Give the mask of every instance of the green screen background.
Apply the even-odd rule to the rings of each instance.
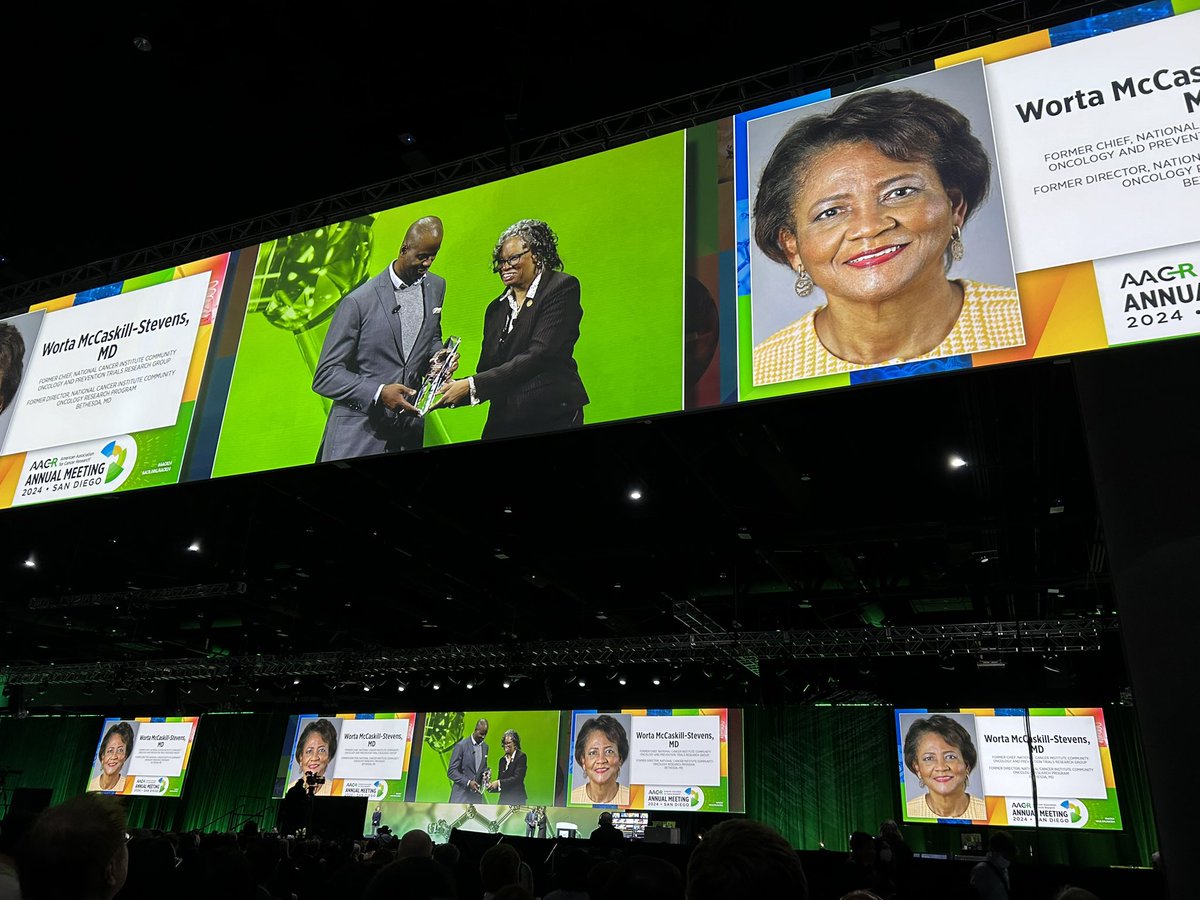
[[[463,339],[458,377],[473,374],[478,359],[485,306],[503,291],[498,277],[491,270],[491,253],[500,231],[521,218],[541,218],[557,233],[565,271],[580,278],[584,313],[575,356],[591,403],[583,410],[586,424],[646,416],[682,409],[682,349],[684,132],[677,133],[377,214],[374,221],[368,273],[377,275],[395,258],[407,227],[420,216],[438,215],[444,223],[444,243],[432,270],[448,280],[442,316],[443,337],[455,334]],[[325,404],[311,389],[312,374],[293,335],[252,310],[244,325],[212,475],[221,476],[314,462],[326,418]],[[486,416],[487,405],[435,412],[426,429],[426,446],[479,439]],[[326,322],[311,335],[320,344]]]
[[[522,749],[527,755],[528,769],[525,782],[529,805],[551,805],[554,801],[557,760],[557,740],[560,714],[556,711],[468,711],[464,712],[463,738],[471,734],[479,718],[488,719],[488,764],[496,777],[502,754],[502,734],[509,729],[515,729],[520,736]],[[420,749],[420,763],[416,786],[415,801],[429,803],[444,803],[448,801],[452,786],[446,774],[450,750],[441,759],[438,752],[423,743]],[[485,800],[488,805],[498,805],[499,793],[486,793]],[[419,748],[413,747],[414,758]]]

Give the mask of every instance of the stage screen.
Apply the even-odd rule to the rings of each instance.
[[[281,797],[298,783],[307,787],[310,778],[315,780],[311,786],[314,796],[361,796],[376,801],[405,799],[416,713],[396,713],[303,714],[290,718],[275,782],[274,797]]]
[[[433,803],[467,803],[498,806],[548,806],[554,803],[558,772],[557,746],[560,716],[559,711],[522,711],[467,710],[427,713],[423,716],[419,765],[414,801]],[[476,746],[475,735],[484,733],[483,741]],[[482,790],[473,790],[469,784],[473,780]],[[481,732],[480,722],[486,724],[486,732]]]
[[[1033,708],[1023,709],[896,710],[900,789],[903,819],[909,822],[961,823],[1094,830],[1120,830],[1122,826],[1109,743],[1101,708]]]
[[[712,122],[316,228],[46,302],[0,320],[0,507],[633,419],[792,394],[1012,363],[1200,334],[1200,230],[1190,200],[1200,181],[1200,67],[1191,64],[1200,17],[1157,1],[918,63],[869,85],[809,86],[805,94]],[[453,403],[416,416],[396,399],[425,380],[434,354],[451,337],[461,339]],[[637,222],[638,253],[618,260],[609,245]],[[438,245],[420,265],[409,230]]]
[[[179,480],[230,256],[225,254],[35,305],[29,312],[0,321],[0,507],[25,505],[174,483]]]
[[[181,795],[200,717],[126,718],[111,717],[104,720],[95,752],[92,757],[87,791],[112,794],[177,798]]]
[[[573,710],[569,715],[567,738],[563,747],[563,768],[569,775],[563,790],[567,806],[596,806],[634,809],[744,812],[740,710],[712,709],[628,709],[615,711]]]

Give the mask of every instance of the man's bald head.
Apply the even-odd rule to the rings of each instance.
[[[440,249],[443,237],[442,221],[437,216],[426,216],[412,223],[407,230],[394,267],[396,274],[407,284],[413,284],[426,274],[432,265]]]

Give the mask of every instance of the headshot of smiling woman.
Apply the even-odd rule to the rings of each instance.
[[[967,790],[969,778],[977,763],[977,752],[970,734],[961,723],[940,713],[923,718],[918,718],[911,723],[906,734],[903,747],[905,765],[915,775],[925,792],[907,802],[908,818],[944,818],[982,820],[987,818],[986,805],[982,797],[972,796]]]
[[[88,784],[87,792],[121,792],[124,787],[126,776],[121,773],[128,760],[134,740],[133,728],[126,722],[117,722],[107,729],[97,754],[99,766],[97,773]]]
[[[326,777],[329,765],[337,752],[338,736],[335,727],[326,719],[320,718],[308,722],[301,731],[295,750],[295,758],[299,767],[300,777],[305,778],[310,774],[315,776]],[[317,786],[313,792],[315,795],[328,796],[332,789],[331,779],[327,777],[325,782]]]
[[[597,804],[628,806],[630,801],[629,785],[620,783],[621,770],[629,753],[628,735],[623,724],[611,715],[602,714],[588,719],[578,728],[573,757],[584,774],[584,781],[572,790],[569,802],[573,804]]]
[[[1022,345],[1025,340],[1016,288],[951,277],[950,270],[971,252],[992,253],[993,247],[972,247],[967,223],[988,198],[992,164],[966,116],[944,101],[913,90],[878,89],[852,95],[829,112],[800,119],[785,131],[762,170],[753,209],[753,240],[767,259],[792,270],[795,294],[804,299],[819,288],[826,301],[757,344],[753,352],[753,382],[757,385]]]

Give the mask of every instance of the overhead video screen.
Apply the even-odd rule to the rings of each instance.
[[[112,794],[177,798],[181,795],[200,717],[125,718],[105,718],[91,762],[87,791]]]
[[[410,204],[385,209],[44,303],[0,320],[0,508],[501,437],[520,437],[766,398],[1005,364],[1200,334],[1200,224],[1191,209],[1200,178],[1200,70],[1193,62],[1200,15],[1153,2],[912,65],[890,81],[815,88],[766,107]],[[613,252],[613,239],[637,223],[637,252]]]
[[[1110,748],[1102,710],[1097,708],[1023,709],[896,710],[896,720],[902,814],[905,821],[980,824],[1092,830],[1120,830],[1122,826]]]
[[[741,710],[711,709],[573,710],[570,715],[564,762],[568,761],[569,782],[564,785],[567,806],[610,806],[625,809],[744,812],[741,758]]]
[[[175,483],[180,479],[198,393],[205,368],[229,258],[227,254],[36,305],[28,313],[0,320],[0,507],[25,505]]]
[[[274,796],[283,797],[288,790],[298,786],[316,796],[364,796],[376,801],[405,799],[416,713],[308,714],[291,717],[277,774]]]

